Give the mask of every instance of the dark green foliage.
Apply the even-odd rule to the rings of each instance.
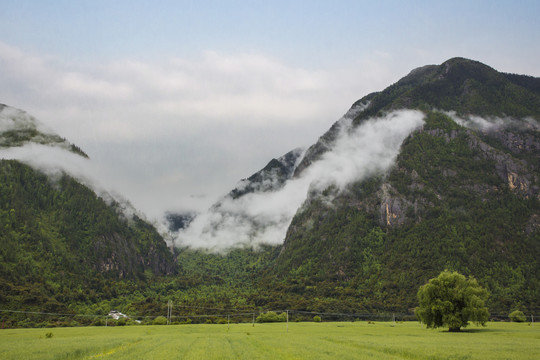
[[[439,276],[430,280],[418,290],[418,297],[419,305],[415,311],[416,315],[422,323],[426,324],[428,328],[448,327],[451,332],[459,331],[461,327],[465,327],[472,321],[479,325],[484,325],[489,319],[489,313],[485,303],[489,293],[477,283],[473,277],[468,279],[464,276],[456,272],[443,271]]]
[[[537,308],[536,298],[540,295],[540,285],[535,274],[539,273],[540,233],[532,230],[540,205],[536,195],[528,195],[509,188],[504,167],[522,164],[518,158],[501,154],[505,147],[491,148],[480,144],[489,135],[479,135],[458,125],[443,113],[429,112],[423,129],[410,136],[403,144],[396,165],[388,175],[373,177],[350,186],[349,190],[330,200],[324,198],[314,198],[299,211],[293,220],[274,270],[281,282],[274,286],[289,294],[312,299],[340,298],[340,309],[395,310],[405,312],[416,305],[416,288],[445,268],[475,275],[492,293],[488,306],[499,314],[518,303]],[[538,163],[538,157],[531,152],[536,161],[523,168],[523,177],[538,173],[539,169],[531,166]],[[295,303],[313,310],[317,306],[311,301]],[[392,213],[386,213],[396,202],[400,206]],[[516,135],[511,139],[519,139],[520,130],[510,130]],[[529,191],[539,183],[529,183]]]
[[[355,121],[356,125],[368,118],[393,109],[416,108],[426,112],[425,127],[410,136],[403,144],[395,167],[387,174],[381,174],[353,184],[343,193],[331,188],[309,199],[292,220],[283,247],[270,251],[247,284],[234,290],[250,295],[244,298],[256,306],[314,311],[347,312],[408,311],[417,305],[416,293],[419,286],[444,269],[456,270],[479,279],[492,294],[488,305],[498,313],[518,304],[537,308],[540,285],[535,274],[539,274],[540,234],[536,229],[540,207],[538,199],[538,132],[525,126],[507,127],[499,132],[479,133],[463,128],[446,115],[432,109],[452,110],[463,115],[530,117],[540,119],[539,80],[521,76],[502,74],[478,62],[457,58],[440,65],[418,69],[383,92],[370,94],[358,102],[372,101],[370,105]],[[296,176],[326,151],[338,132],[334,125],[310,151],[296,170]],[[231,278],[225,281],[216,271],[211,282],[228,286],[239,283]],[[523,189],[508,180],[511,170],[527,185]],[[206,270],[198,269],[187,271],[202,279]],[[227,295],[219,291],[222,301],[210,296],[211,300],[226,303]],[[213,270],[214,260],[208,264]]]
[[[88,155],[79,147],[73,144],[70,144],[66,139],[54,134],[45,134],[40,132],[34,128],[29,128],[27,129],[21,129],[5,131],[1,132],[0,141],[0,147],[15,147],[22,146],[30,142],[44,145],[57,146],[64,148],[83,157],[88,158]]]
[[[89,158],[78,146],[71,144],[65,139],[54,133],[45,133],[38,129],[39,124],[37,120],[25,112],[0,103],[0,110],[1,116],[5,119],[8,126],[0,131],[0,148],[17,147],[32,143],[65,149],[83,157]],[[6,110],[7,114],[2,113]]]
[[[114,283],[122,278],[136,281],[144,278],[144,270],[156,275],[164,275],[174,271],[173,258],[164,241],[154,228],[140,219],[128,220],[89,189],[68,176],[63,176],[54,180],[16,161],[1,160],[0,165],[0,263],[1,294],[0,301],[2,307],[54,313],[71,313],[70,304],[78,302],[97,302],[101,298],[115,296],[123,290]]]

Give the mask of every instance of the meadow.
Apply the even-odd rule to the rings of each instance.
[[[460,333],[450,333],[443,329],[427,329],[416,322],[394,323],[340,322],[318,323],[288,323],[288,332],[286,323],[259,324],[191,325],[108,327],[53,328],[45,329],[0,329],[0,359],[221,359],[444,359],[453,360],[476,359],[538,359],[540,355],[540,324],[534,326],[524,323],[489,323],[487,327],[470,327]]]

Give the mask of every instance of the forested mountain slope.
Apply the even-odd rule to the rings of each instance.
[[[121,280],[142,281],[157,275],[170,275],[176,272],[175,261],[164,240],[154,227],[138,217],[123,214],[121,205],[111,198],[104,199],[74,178],[57,169],[46,174],[19,161],[2,159],[0,165],[0,309],[10,308],[54,312],[64,312],[77,299],[97,299],[103,296],[111,296],[113,282]],[[0,136],[4,148],[20,147],[34,143],[45,146],[57,147],[64,151],[69,151],[86,158],[81,150],[53,133],[43,133],[34,119],[22,111],[2,106],[2,126]]]
[[[415,305],[417,288],[442,270],[450,269],[474,276],[492,292],[491,306],[498,311],[508,311],[513,305],[539,309],[540,282],[537,275],[540,271],[540,104],[539,79],[523,76],[503,74],[477,62],[456,58],[437,66],[429,66],[418,69],[380,93],[370,94],[355,104],[364,104],[364,110],[353,121],[358,124],[389,111],[402,108],[419,109],[425,113],[425,125],[405,139],[392,170],[350,184],[344,192],[330,186],[325,193],[310,197],[292,221],[273,273],[283,284],[296,284],[293,288],[304,296],[324,295],[314,290],[323,284],[328,297],[339,297],[346,293],[371,307],[407,310]],[[296,171],[297,177],[332,147],[336,132],[332,129],[309,150]]]

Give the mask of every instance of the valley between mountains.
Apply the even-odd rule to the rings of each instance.
[[[239,313],[279,310],[352,314],[409,313],[417,304],[418,287],[447,268],[475,278],[490,292],[488,305],[492,314],[504,316],[517,308],[532,315],[540,313],[540,94],[540,78],[503,73],[477,61],[456,57],[441,64],[418,68],[384,90],[363,96],[310,147],[295,149],[268,162],[261,170],[242,180],[205,212],[166,213],[167,229],[150,222],[126,200],[95,187],[88,173],[92,160],[81,148],[51,131],[26,112],[1,104],[0,110],[0,310],[1,322],[7,327],[98,324],[113,308],[135,319],[165,315],[170,300],[178,317],[219,313],[219,309],[232,309]],[[193,316],[193,321],[207,321]]]

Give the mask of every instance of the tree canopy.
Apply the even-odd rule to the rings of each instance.
[[[468,325],[470,320],[479,325],[484,326],[489,317],[488,309],[485,305],[488,295],[487,290],[481,287],[476,280],[472,277],[467,278],[463,275],[457,272],[444,271],[437,277],[432,279],[426,284],[420,287],[418,294],[419,305],[416,309],[416,315],[422,323],[426,324],[428,328],[448,327],[450,332],[455,332]]]

